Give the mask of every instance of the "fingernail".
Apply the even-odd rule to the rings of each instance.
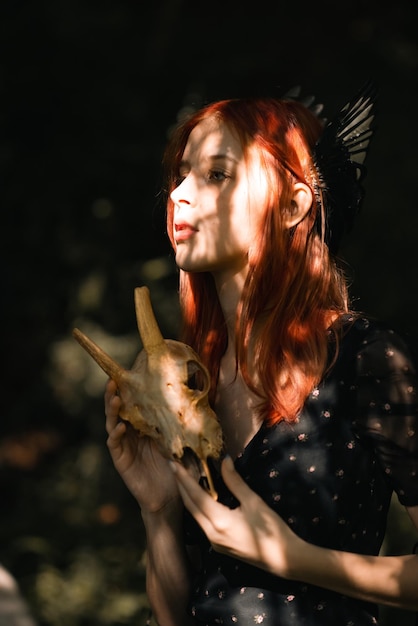
[[[169,461],[169,465],[173,473],[176,473],[177,471],[177,465],[174,461],[170,460]]]

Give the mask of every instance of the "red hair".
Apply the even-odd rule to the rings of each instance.
[[[225,123],[239,137],[245,156],[256,147],[272,186],[257,244],[249,253],[249,271],[243,291],[236,322],[236,350],[237,364],[248,387],[260,397],[259,416],[271,423],[284,419],[291,421],[296,419],[308,395],[323,376],[327,366],[330,320],[348,311],[348,291],[344,275],[323,240],[321,225],[324,221],[321,204],[317,202],[313,187],[315,175],[311,154],[323,127],[318,118],[300,103],[269,98],[222,100],[209,105],[197,112],[174,131],[164,157],[169,194],[176,186],[179,165],[189,136],[194,127],[204,119],[215,117]],[[227,347],[226,326],[211,273],[191,273],[180,270],[180,301],[183,319],[182,339],[196,350],[212,375],[212,401],[215,394],[221,358]],[[291,229],[284,227],[283,220],[291,205],[294,185],[298,180],[311,187],[313,203],[306,217]],[[173,246],[173,202],[167,197],[167,230]],[[250,336],[251,340],[251,362],[257,364],[257,381],[253,379],[248,367]]]

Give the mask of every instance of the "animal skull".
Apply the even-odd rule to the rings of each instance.
[[[208,401],[210,382],[209,373],[191,347],[179,341],[163,339],[154,315],[147,286],[135,289],[135,305],[138,328],[143,347],[130,370],[126,370],[77,328],[73,329],[73,336],[107,374],[117,383],[121,402],[120,417],[128,422],[143,435],[153,438],[164,456],[179,459],[183,456],[185,447],[192,449],[200,461],[207,478],[211,495],[217,498],[207,463],[208,457],[219,458],[223,443],[221,427]]]

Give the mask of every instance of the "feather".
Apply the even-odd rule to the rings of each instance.
[[[362,183],[366,174],[365,161],[371,139],[375,130],[374,124],[376,101],[376,88],[369,80],[350,101],[342,108],[337,116],[326,125],[314,148],[313,157],[316,174],[315,192],[318,200],[323,206],[325,217],[325,228],[324,239],[333,255],[337,252],[341,239],[345,233],[350,231],[361,206],[364,196],[364,189]]]

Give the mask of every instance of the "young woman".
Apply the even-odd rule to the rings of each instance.
[[[418,426],[415,370],[403,340],[387,327],[351,311],[345,277],[338,265],[336,253],[341,235],[348,230],[362,199],[361,180],[374,112],[374,93],[367,87],[325,128],[310,107],[290,99],[241,99],[217,102],[197,112],[174,133],[166,153],[168,194],[167,225],[180,273],[180,291],[184,328],[181,339],[196,349],[212,375],[211,400],[224,433],[226,459],[220,468],[212,467],[219,498],[215,502],[197,483],[198,474],[162,457],[152,443],[118,419],[120,401],[114,381],[108,382],[105,397],[109,449],[116,467],[139,504],[147,536],[147,590],[156,620],[162,626],[194,624],[343,625],[376,624],[378,601],[417,607],[418,585],[408,579],[417,575],[416,557],[379,558],[391,495],[394,490],[418,526]]]

